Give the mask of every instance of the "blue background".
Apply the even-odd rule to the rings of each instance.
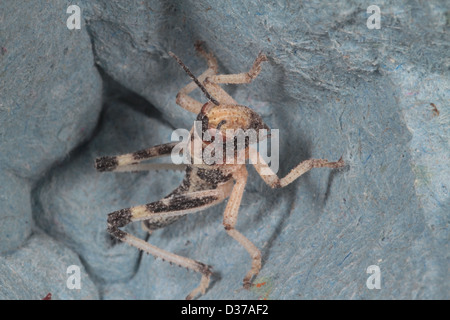
[[[280,177],[305,158],[339,159],[342,155],[348,166],[343,170],[315,169],[284,189],[273,190],[266,186],[252,167],[236,227],[261,249],[263,265],[253,289],[245,291],[240,284],[251,263],[247,252],[226,234],[221,223],[225,203],[189,217],[151,235],[149,242],[172,252],[213,265],[213,282],[203,299],[449,299],[449,245],[450,182],[449,34],[450,14],[448,1],[379,1],[372,3],[356,1],[155,1],[33,1],[2,1],[0,5],[0,299],[43,299],[50,291],[55,299],[182,299],[198,284],[201,276],[139,253],[137,249],[111,241],[106,231],[107,212],[157,200],[177,187],[184,174],[175,172],[121,173],[97,173],[92,166],[96,157],[130,152],[169,141],[175,128],[190,128],[195,116],[175,105],[176,92],[190,80],[166,52],[173,51],[199,76],[206,64],[195,52],[193,42],[201,39],[217,57],[222,73],[247,72],[260,50],[269,57],[259,77],[251,84],[225,87],[239,102],[256,110],[270,127],[280,129]],[[66,8],[73,3],[81,7],[81,30],[68,30]],[[73,264],[81,267],[81,290],[68,290],[66,269]],[[377,264],[381,271],[381,290],[368,290],[366,267]],[[381,29],[367,29],[368,5],[377,4],[381,10]],[[125,229],[145,239],[146,235],[138,223]]]

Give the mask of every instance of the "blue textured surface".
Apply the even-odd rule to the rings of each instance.
[[[342,154],[348,169],[336,172],[325,169],[313,170],[285,189],[270,190],[251,167],[237,228],[261,249],[264,263],[255,288],[245,291],[240,284],[251,263],[247,253],[224,232],[221,222],[224,203],[151,234],[151,244],[214,266],[213,283],[203,299],[247,298],[252,299],[403,299],[450,298],[449,267],[450,160],[449,55],[449,6],[445,1],[415,2],[379,1],[382,17],[380,31],[366,28],[366,3],[310,1],[305,3],[286,1],[265,2],[247,1],[110,1],[79,1],[83,18],[81,30],[67,30],[65,23],[69,1],[37,1],[32,9],[23,1],[3,1],[0,5],[0,264],[0,299],[41,299],[50,291],[55,299],[181,299],[198,284],[200,276],[142,254],[125,244],[115,244],[106,233],[106,214],[114,210],[157,200],[177,186],[183,174],[168,172],[100,174],[92,168],[95,156],[121,154],[169,141],[174,128],[189,128],[195,116],[175,106],[175,94],[189,79],[166,53],[173,50],[197,75],[205,69],[205,62],[196,55],[192,43],[201,39],[217,56],[222,73],[246,72],[260,50],[270,58],[253,84],[225,87],[240,103],[252,106],[271,128],[280,129],[280,177],[302,160],[313,157],[337,160]],[[65,285],[67,266],[75,264],[82,268],[82,290],[68,290]],[[366,267],[377,264],[381,270],[381,290],[368,290]],[[144,239],[145,234],[137,223],[126,228]]]

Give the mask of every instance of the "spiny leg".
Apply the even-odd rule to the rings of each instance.
[[[213,75],[206,78],[203,84],[210,94],[217,100],[221,103],[224,104],[236,105],[237,103],[232,97],[221,88],[218,84],[240,84],[249,83],[258,76],[261,70],[261,64],[263,61],[267,61],[267,57],[260,53],[256,59],[251,69],[246,73],[235,74],[219,75]]]
[[[161,249],[154,246],[145,241],[125,232],[119,229],[134,221],[145,220],[150,220],[150,226],[155,228],[164,226],[172,222],[183,215],[203,210],[222,201],[226,195],[221,190],[207,190],[171,196],[155,202],[140,206],[128,208],[113,212],[108,215],[108,232],[118,239],[146,252],[169,262],[197,272],[201,273],[202,277],[199,286],[190,292],[186,299],[192,299],[200,293],[204,294],[209,285],[211,273],[211,267],[195,260],[180,256]]]
[[[287,186],[298,178],[305,173],[314,168],[320,168],[324,167],[331,168],[340,168],[345,166],[345,162],[343,161],[342,157],[336,162],[330,162],[325,159],[309,159],[302,162],[295,167],[284,177],[280,179],[272,170],[264,160],[254,148],[250,148],[253,155],[257,155],[257,158],[251,161],[255,168],[258,173],[261,177],[270,187],[275,188],[279,188]]]
[[[261,267],[261,254],[258,248],[248,239],[245,236],[235,229],[235,227],[237,220],[239,208],[244,191],[247,179],[247,172],[244,166],[243,169],[234,175],[236,181],[228,201],[224,214],[223,224],[227,233],[234,239],[240,243],[247,251],[252,259],[252,264],[251,268],[243,279],[243,284],[244,288],[249,289],[251,285],[252,278],[258,275]]]
[[[117,167],[114,171],[115,172],[131,172],[148,171],[153,170],[157,171],[162,170],[185,171],[187,166],[186,164],[161,163],[142,163],[138,164],[134,164]]]
[[[102,172],[107,171],[119,171],[118,168],[124,166],[135,165],[140,162],[146,160],[170,155],[173,149],[179,142],[172,142],[156,146],[131,153],[115,156],[105,156],[95,159],[95,167],[98,171]]]
[[[104,157],[100,159],[98,163],[96,163],[97,169],[100,171],[128,172],[135,172],[155,170],[156,171],[164,170],[185,171],[187,166],[186,164],[161,163],[136,163],[128,165],[124,165],[113,167],[108,167],[107,163],[115,163],[107,159],[115,157]],[[150,234],[151,234],[153,230],[149,229],[143,221],[142,228]]]
[[[164,260],[196,272],[199,272],[202,276],[199,286],[190,292],[188,296],[186,296],[186,300],[191,300],[199,294],[205,294],[207,288],[209,287],[210,277],[212,273],[211,269],[212,267],[204,264],[198,261],[177,255],[161,249],[145,241],[120,230],[119,229],[120,235],[118,239],[131,245],[156,257],[158,257]]]
[[[203,210],[220,202],[225,199],[227,195],[221,190],[204,190],[202,191],[188,192],[169,196],[157,201],[143,205],[136,206],[115,211],[108,215],[108,230],[114,231],[132,222],[146,220],[150,226],[158,227],[162,227],[170,223],[170,220],[187,214]]]
[[[260,53],[254,62],[252,68],[248,72],[244,73],[235,74],[217,75],[210,76],[207,81],[218,84],[241,84],[250,83],[253,79],[257,77],[261,71],[261,63],[268,60],[264,54]]]
[[[193,81],[192,81],[178,92],[176,99],[176,103],[183,108],[193,113],[198,114],[203,105],[202,103],[191,97],[189,95],[193,90],[197,88],[197,84]],[[198,77],[198,81],[202,83],[205,79],[216,74],[218,70],[218,65],[216,60],[212,53],[205,51],[203,47],[201,42],[196,42],[195,47],[198,53],[206,59],[209,68]]]
[[[187,165],[183,164],[163,163],[140,163],[136,164],[121,166],[116,168],[113,172],[135,172],[155,170],[156,171],[165,170],[182,171],[186,170]],[[141,225],[143,230],[150,234],[153,232],[146,224],[144,220]]]

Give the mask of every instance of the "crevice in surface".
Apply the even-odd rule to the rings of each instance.
[[[80,157],[86,148],[102,129],[103,127],[105,111],[107,110],[106,106],[113,101],[117,101],[122,103],[146,117],[155,119],[159,122],[172,128],[173,127],[154,106],[141,96],[123,86],[104,71],[96,62],[94,65],[101,77],[102,87],[102,107],[100,112],[97,116],[97,123],[88,137],[71,150],[61,159],[51,164],[46,171],[36,182],[31,189],[32,217],[34,224],[33,228],[37,228],[51,238],[72,250],[78,256],[81,263],[86,271],[88,276],[96,286],[100,296],[102,296],[102,286],[106,284],[95,275],[95,271],[91,269],[81,253],[71,246],[67,244],[68,239],[64,234],[60,234],[59,231],[54,232],[48,230],[49,222],[45,220],[51,219],[52,213],[47,213],[48,216],[41,224],[40,219],[44,212],[40,198],[43,186],[47,185],[53,177],[56,169],[68,165],[70,166],[70,162]],[[133,278],[138,271],[142,255],[142,252],[134,263],[134,271],[129,279]],[[94,48],[95,44],[88,27],[87,30],[91,43],[94,61],[98,61]],[[31,237],[34,233],[32,229]]]

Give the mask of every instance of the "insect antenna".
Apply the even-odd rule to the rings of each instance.
[[[219,105],[219,102],[212,97],[208,92],[206,89],[200,82],[192,73],[186,65],[173,53],[169,51],[169,55],[174,58],[177,62],[190,77],[197,85],[208,99],[216,105]]]

